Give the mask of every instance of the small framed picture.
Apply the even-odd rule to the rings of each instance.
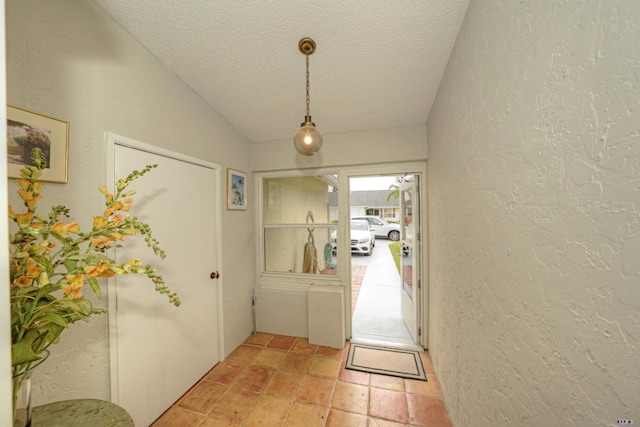
[[[228,168],[227,171],[227,210],[247,210],[247,174],[243,172]]]
[[[69,132],[69,126],[68,122],[12,106],[7,106],[7,169],[9,178],[19,178],[21,169],[26,165],[32,165],[31,152],[34,148],[40,148],[42,156],[46,163],[46,167],[42,172],[41,181],[45,181],[61,183],[67,183]]]

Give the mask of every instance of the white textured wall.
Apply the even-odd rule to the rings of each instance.
[[[69,184],[46,184],[41,206],[62,203],[69,207],[74,217],[87,227],[96,212],[102,212],[101,200],[96,188],[105,183],[106,174],[104,132],[108,131],[222,165],[249,172],[250,144],[222,118],[91,2],[86,0],[9,0],[6,4],[7,36],[7,79],[8,103],[70,121]],[[77,324],[64,334],[49,360],[41,367],[35,395],[35,404],[78,397],[109,398],[107,316],[97,316],[88,324]],[[223,211],[223,247],[221,271],[224,297],[224,346],[228,354],[252,332],[251,291],[255,277],[253,208],[250,203],[248,211]],[[193,183],[204,191],[211,191],[205,183]],[[185,206],[186,219],[191,221],[189,207]],[[9,193],[15,193],[15,183],[11,182]]]
[[[637,0],[585,1],[513,0],[472,0],[427,125],[429,143],[430,351],[455,426],[576,426],[615,425],[618,418],[640,422],[640,5]]]

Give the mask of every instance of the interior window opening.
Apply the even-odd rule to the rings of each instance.
[[[337,259],[336,255],[338,214],[337,205],[332,205],[330,198],[337,196],[337,176],[329,174],[307,176],[264,178],[262,182],[263,200],[263,258],[265,272],[331,275],[337,275]]]

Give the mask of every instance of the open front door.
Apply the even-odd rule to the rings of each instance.
[[[402,317],[415,343],[420,345],[420,292],[421,288],[420,277],[420,219],[418,177],[414,176],[411,180],[400,185],[401,240],[401,303]]]

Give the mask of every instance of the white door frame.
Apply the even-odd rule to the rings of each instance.
[[[222,178],[221,169],[219,165],[168,150],[144,143],[109,132],[105,132],[106,151],[107,182],[113,186],[115,182],[115,149],[116,145],[127,147],[189,163],[213,169],[216,175],[215,191],[217,199],[214,225],[217,236],[221,236],[222,224],[221,218],[222,214],[221,208],[222,204]],[[110,376],[111,401],[115,402],[119,401],[119,381],[118,346],[116,316],[109,315],[116,312],[116,296],[115,287],[112,279],[108,279],[108,302],[109,336]],[[224,360],[223,313],[223,281],[222,277],[218,279],[217,296],[218,353],[218,360]],[[222,247],[221,238],[216,240],[216,265],[221,266]]]
[[[394,174],[413,173],[419,174],[420,201],[419,206],[421,214],[420,231],[422,238],[419,243],[421,256],[419,260],[420,276],[422,287],[419,293],[421,312],[418,326],[421,327],[422,332],[416,344],[427,350],[428,336],[428,279],[428,265],[426,261],[428,257],[427,232],[427,202],[426,185],[427,167],[426,162],[407,162],[378,165],[374,165],[347,167],[341,169],[339,188],[344,189],[349,189],[349,180],[353,178]],[[352,286],[351,269],[349,268],[347,274],[345,297],[345,321],[347,337],[352,338],[352,316],[351,312],[352,300]],[[350,218],[350,191],[339,191],[340,207],[348,207],[339,211],[339,223],[348,225]],[[350,251],[347,247],[346,251],[350,256]]]

